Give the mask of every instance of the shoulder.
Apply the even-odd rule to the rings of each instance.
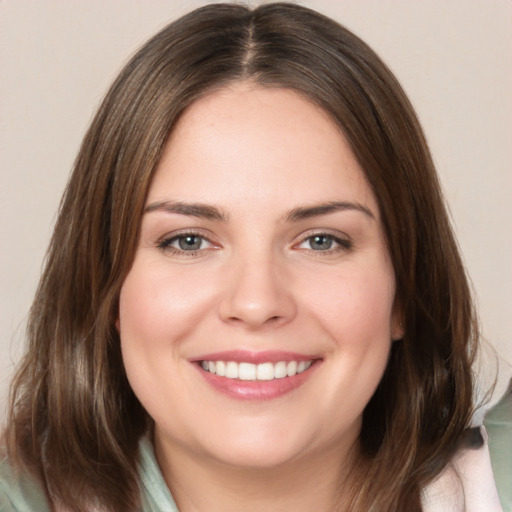
[[[5,512],[50,512],[50,508],[45,494],[39,482],[33,477],[25,473],[18,473],[13,469],[5,455],[0,455],[0,511]]]
[[[424,489],[422,499],[424,512],[503,512],[499,499],[494,480],[489,453],[485,428],[481,427],[469,430],[469,442],[463,443],[445,470],[430,484]]]

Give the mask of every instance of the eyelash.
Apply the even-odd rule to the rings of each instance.
[[[313,238],[325,238],[334,244],[336,244],[335,247],[322,250],[315,250],[312,248],[305,248],[308,252],[320,257],[336,255],[336,254],[349,251],[353,248],[353,242],[348,238],[344,238],[325,232],[307,232],[301,239],[299,243],[295,245],[295,247],[299,246],[309,241],[311,242]]]
[[[323,257],[349,251],[353,248],[353,242],[347,238],[341,238],[332,234],[324,232],[309,232],[302,236],[299,242],[292,247],[299,247],[303,244],[316,238],[324,238],[336,245],[334,247],[330,247],[324,250],[316,250],[311,247],[304,249],[313,255]],[[173,255],[189,257],[193,257],[198,255],[208,249],[200,248],[193,250],[184,250],[170,245],[176,242],[187,237],[200,239],[201,245],[205,242],[215,246],[207,237],[195,231],[185,231],[160,240],[156,243],[157,248],[165,252],[169,252]]]
[[[197,238],[201,240],[201,246],[203,241],[214,245],[208,238],[201,234],[197,232],[193,231],[186,231],[163,239],[157,242],[157,248],[163,251],[172,253],[170,255],[187,256],[196,256],[206,249],[201,248],[194,250],[185,250],[174,247],[171,244],[185,238],[190,237]]]

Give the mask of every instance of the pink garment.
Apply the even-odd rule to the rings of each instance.
[[[480,431],[484,439],[484,444],[479,448],[461,448],[455,455],[450,464],[435,481],[430,484],[423,492],[422,501],[424,512],[503,512],[499,499],[492,470],[487,441],[488,439],[485,427],[481,426]]]

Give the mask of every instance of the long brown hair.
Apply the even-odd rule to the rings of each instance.
[[[120,288],[133,260],[146,193],[168,136],[181,113],[197,98],[234,80],[251,80],[263,86],[293,89],[321,106],[338,124],[348,140],[378,200],[397,281],[397,301],[403,316],[404,338],[394,343],[385,375],[364,413],[360,442],[367,468],[346,496],[348,510],[363,512],[420,510],[420,490],[445,467],[472,413],[471,367],[477,332],[468,285],[427,144],[411,105],[394,76],[371,49],[343,26],[313,11],[293,4],[271,3],[252,9],[239,5],[219,4],[202,7],[164,28],[134,56],[111,87],[85,137],[64,196],[28,325],[28,349],[12,384],[10,417],[6,438],[13,463],[29,468],[42,479],[53,501],[83,512],[94,502],[111,511],[134,511],[140,501],[137,474],[138,443],[151,421],[130,388],[125,375],[115,323]]]

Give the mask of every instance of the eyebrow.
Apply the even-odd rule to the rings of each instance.
[[[156,211],[161,211],[202,218],[217,221],[227,221],[229,216],[220,209],[212,205],[201,203],[192,203],[163,201],[160,201],[149,204],[145,209],[145,213]],[[342,201],[330,201],[332,202],[322,203],[305,207],[298,207],[291,210],[285,214],[283,218],[285,222],[296,222],[307,219],[340,211],[355,210],[363,213],[371,219],[375,219],[375,216],[370,209],[365,206],[358,203]]]
[[[294,222],[341,211],[353,210],[361,212],[375,221],[375,216],[371,210],[365,206],[359,203],[340,201],[333,201],[331,202],[323,203],[306,207],[300,207],[290,210],[285,216],[285,220],[289,222]]]
[[[204,218],[209,220],[222,221],[228,221],[228,216],[215,206],[201,203],[190,203],[178,202],[160,201],[152,203],[145,208],[145,213],[156,211],[163,211],[169,213],[175,213],[183,215]]]

